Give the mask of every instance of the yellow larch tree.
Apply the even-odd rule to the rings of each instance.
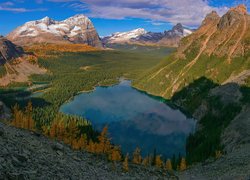
[[[147,156],[143,159],[142,164],[145,166],[149,166],[150,164],[150,156]]]
[[[161,158],[161,155],[157,155],[155,159],[155,163],[156,167],[161,168],[163,167],[163,162]]]
[[[109,156],[109,158],[110,160],[115,162],[116,161],[121,161],[122,156],[121,155],[120,147],[116,146],[114,146],[111,150],[111,152]]]
[[[100,135],[98,137],[99,144],[98,142],[96,152],[102,154],[108,154],[111,150],[112,146],[111,145],[110,139],[108,137],[108,128],[109,127],[105,126],[102,131]]]
[[[170,159],[169,158],[166,162],[165,169],[166,167],[166,170],[170,171],[174,170],[172,168],[172,164]]]
[[[132,162],[136,164],[141,164],[142,161],[141,152],[140,148],[137,147],[134,152],[133,155],[133,157]]]
[[[32,117],[32,104],[33,103],[29,102],[24,112],[20,110],[19,106],[17,105],[16,104],[13,108],[13,112],[14,118],[12,122],[10,123],[14,126],[18,128],[28,129],[31,130],[35,130],[35,123]]]
[[[126,156],[123,163],[123,170],[126,172],[130,171],[129,170],[128,160],[129,158],[129,154],[126,154]]]
[[[179,170],[182,171],[186,170],[187,168],[186,162],[185,158],[182,158],[179,166]]]

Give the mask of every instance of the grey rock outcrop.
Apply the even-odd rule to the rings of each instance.
[[[230,27],[236,25],[234,24],[238,22],[241,21],[242,17],[242,16],[247,14],[247,10],[246,6],[242,5],[240,5],[234,8],[232,8],[224,15],[223,15],[218,25],[218,28],[221,29]]]
[[[0,39],[0,65],[4,64],[5,62],[6,64],[6,61],[16,58],[20,57],[24,53],[21,47],[19,47],[14,44],[10,41],[5,38],[6,37],[1,36]]]
[[[0,102],[0,120],[9,120],[11,117],[11,112],[9,108],[7,108],[5,104],[1,101]]]

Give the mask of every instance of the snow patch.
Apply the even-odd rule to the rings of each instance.
[[[57,36],[63,36],[65,35],[70,37],[75,36],[82,32],[84,30],[89,29],[94,27],[89,18],[81,14],[69,18],[65,20],[61,21],[56,21],[48,17],[47,16],[42,19],[25,23],[24,25],[16,29],[13,33],[13,37],[24,36],[39,36],[40,33],[50,33]]]
[[[188,29],[184,29],[183,36],[184,34],[184,38],[185,37],[193,33],[192,31]]]

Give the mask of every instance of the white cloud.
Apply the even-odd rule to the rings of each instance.
[[[214,7],[210,6],[207,0],[118,0],[79,0],[72,3],[78,3],[79,9],[77,10],[81,10],[80,4],[88,7],[90,11],[87,15],[93,17],[112,19],[137,18],[149,19],[153,21],[158,21],[169,22],[174,24],[181,23],[187,26],[198,26],[207,14],[214,10],[218,12],[221,15],[229,9],[226,7]],[[72,0],[47,0],[53,2],[72,2]],[[75,5],[74,9],[78,9]]]
[[[0,11],[8,11],[18,13],[28,12],[39,11],[45,11],[48,10],[43,8],[29,9],[20,7],[16,8],[18,7],[15,7],[15,3],[10,1],[5,1],[7,2],[0,3]],[[22,1],[17,1],[20,2],[24,2]]]

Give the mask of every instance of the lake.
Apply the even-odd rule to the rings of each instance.
[[[156,150],[157,154],[161,154],[167,157],[180,153],[185,156],[185,142],[188,135],[194,131],[195,125],[194,119],[188,117],[178,109],[172,107],[165,102],[141,92],[131,87],[131,81],[123,80],[117,85],[106,87],[96,87],[94,91],[80,94],[74,97],[72,101],[68,102],[61,107],[60,111],[66,114],[81,116],[91,121],[95,129],[101,130],[106,125],[108,125],[109,133],[113,143],[121,145],[123,153],[129,153],[131,154],[136,147],[140,147],[143,155],[152,154]]]

